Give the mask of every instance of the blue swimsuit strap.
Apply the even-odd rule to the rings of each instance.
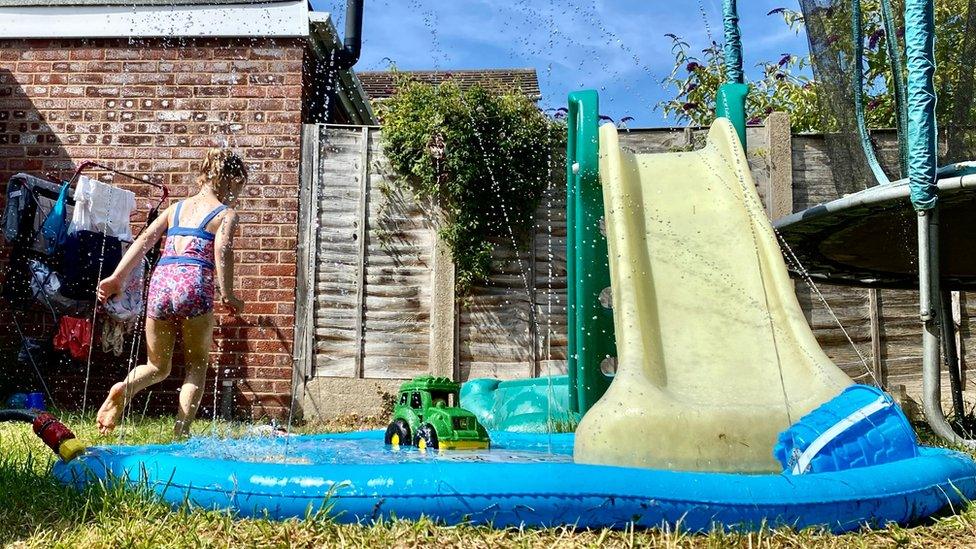
[[[174,214],[174,223],[173,228],[177,228],[180,227],[180,215],[182,206],[184,201],[177,202]]]
[[[223,203],[212,210],[201,222],[198,227],[200,230],[204,230],[206,227],[213,219],[227,208]]]
[[[174,215],[174,226],[167,231],[167,236],[190,236],[212,241],[215,239],[215,235],[205,230],[206,226],[218,215],[228,207],[223,204],[213,209],[202,221],[198,227],[194,228],[179,226],[179,217],[183,203],[181,200],[177,205]]]

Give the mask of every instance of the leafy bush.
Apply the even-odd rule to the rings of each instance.
[[[789,112],[794,132],[835,131],[832,119],[823,109],[818,94],[823,93],[821,83],[810,77],[811,56],[782,53],[778,59],[758,62],[763,74],[761,79],[749,82],[752,87],[746,106],[750,123],[758,123],[773,110]],[[973,65],[965,49],[970,42],[969,0],[935,0],[935,25],[936,89],[939,96],[937,115],[940,126],[968,126],[976,124],[976,104],[967,92],[969,79],[973,77]],[[714,42],[697,56],[691,51],[689,44],[674,34],[668,34],[672,41],[673,69],[663,83],[673,91],[672,97],[657,106],[681,123],[707,126],[714,118],[715,97],[718,87],[726,80],[722,44]],[[878,0],[862,0],[864,84],[863,93],[866,123],[869,128],[889,128],[895,126],[895,106],[892,77],[887,48],[888,37],[885,33]],[[848,69],[853,62],[849,55],[853,50],[849,2],[837,4],[822,30],[831,50],[842,52],[842,62]],[[781,18],[794,33],[806,32],[802,13],[786,8],[775,8],[766,15]],[[904,54],[903,0],[893,0],[892,4],[899,47]],[[745,49],[750,47],[749,37],[745,37]]]
[[[497,94],[478,84],[463,90],[451,79],[437,86],[401,78],[397,84],[397,95],[379,106],[385,152],[393,167],[421,198],[433,198],[443,213],[438,235],[449,245],[455,262],[457,291],[460,296],[468,293],[473,284],[489,276],[494,240],[513,240],[519,246],[524,245],[533,225],[535,211],[543,194],[555,174],[562,173],[562,157],[558,152],[564,143],[565,126],[545,116],[524,94],[516,92]]]
[[[805,73],[809,66],[809,58],[795,56],[785,52],[777,62],[764,62],[760,64],[763,72],[762,80],[749,82],[751,88],[747,100],[746,109],[749,125],[759,124],[765,116],[774,111],[790,112],[793,130],[800,132],[815,131],[820,129],[822,118],[818,105],[815,84]],[[714,42],[697,57],[689,52],[689,44],[672,33],[672,53],[674,57],[674,67],[664,83],[674,90],[674,98],[661,102],[659,106],[667,116],[674,116],[678,122],[704,126],[710,124],[715,117],[715,102],[718,89],[726,80],[722,45]]]

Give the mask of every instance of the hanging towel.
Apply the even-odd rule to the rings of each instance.
[[[130,217],[136,205],[135,196],[133,192],[100,182],[80,175],[74,194],[75,206],[69,231],[71,233],[84,230],[104,233],[126,241],[132,241]]]
[[[54,348],[58,350],[67,351],[74,360],[86,360],[90,353],[92,338],[92,322],[87,319],[64,316],[60,319],[58,331],[55,336],[53,342]]]
[[[61,189],[58,198],[45,220],[42,226],[42,231],[47,243],[46,254],[52,254],[63,243],[67,232],[67,201],[70,186],[66,183],[61,186]]]

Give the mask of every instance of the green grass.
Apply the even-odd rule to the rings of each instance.
[[[679,532],[653,531],[583,531],[571,528],[531,530],[463,526],[453,527],[439,526],[430,521],[392,521],[366,526],[338,525],[322,514],[284,522],[255,519],[234,519],[227,513],[185,508],[173,511],[144,490],[94,487],[82,494],[58,485],[48,473],[55,458],[30,431],[29,425],[0,423],[0,545],[8,547],[336,547],[419,547],[470,548],[493,547],[765,547],[976,547],[976,506],[913,528],[892,528],[834,536],[814,531],[772,530],[750,534],[716,533],[694,536]],[[127,424],[124,443],[131,444],[171,441],[172,418],[146,418]],[[363,426],[375,426],[375,422],[358,419],[302,427],[301,431],[331,431]],[[92,420],[69,416],[66,421],[84,441],[96,441]],[[198,422],[193,430],[199,435],[212,429],[209,422]],[[225,424],[217,426],[224,431],[235,430]],[[117,437],[106,442],[118,443]]]

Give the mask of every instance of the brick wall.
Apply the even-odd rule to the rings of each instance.
[[[226,142],[246,156],[252,176],[239,209],[242,222],[236,242],[236,290],[248,305],[241,321],[220,315],[214,357],[218,367],[212,370],[207,384],[213,384],[215,370],[221,379],[240,379],[237,395],[240,414],[283,416],[289,405],[293,339],[300,130],[302,118],[304,40],[220,40],[0,41],[0,182],[17,172],[67,174],[80,162],[91,158],[167,185],[174,201],[196,192],[195,172],[206,149]],[[97,354],[91,366],[91,386],[88,399],[97,406],[109,384],[119,378],[127,367],[122,359]],[[68,406],[77,403],[84,364],[50,372],[48,378]],[[176,400],[170,396],[183,377],[177,359],[170,381],[154,391],[150,404],[172,413]],[[145,185],[130,185],[121,179],[117,183],[137,192],[139,210],[133,226],[141,229],[155,190]],[[207,414],[214,402],[210,385],[200,414]]]

